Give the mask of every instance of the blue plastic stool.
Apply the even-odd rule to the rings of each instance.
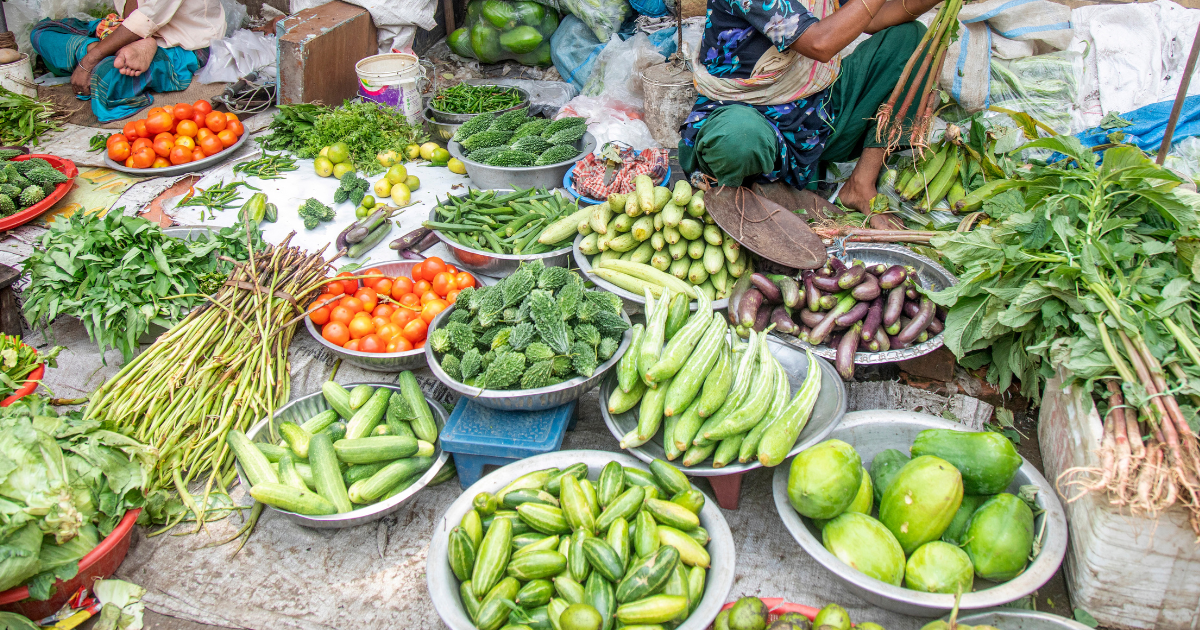
[[[529,412],[511,412],[488,408],[462,396],[440,434],[442,450],[453,454],[460,486],[465,489],[480,479],[485,465],[503,466],[527,457],[559,450],[566,431],[575,426],[575,401],[553,409]]]

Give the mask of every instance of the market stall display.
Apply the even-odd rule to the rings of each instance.
[[[748,596],[726,604],[713,622],[713,630],[802,630],[813,627],[825,627],[834,630],[849,630],[851,626],[851,618],[847,611],[837,603],[831,603],[820,609],[809,606],[787,602],[780,598],[763,598]],[[869,622],[860,622],[854,626],[864,630],[874,630],[880,626]]]
[[[7,407],[35,389],[47,366],[56,367],[56,356],[64,349],[61,345],[53,347],[44,354],[23,343],[20,337],[0,333],[0,407]]]
[[[357,170],[368,177],[383,172],[398,160],[415,159],[420,153],[412,153],[411,148],[427,141],[428,137],[422,126],[410,124],[400,111],[368,101],[347,101],[336,107],[307,103],[282,105],[268,128],[271,133],[257,139],[264,149],[275,151],[288,151],[306,159],[325,157],[330,161],[330,174],[334,163],[347,162],[346,170]],[[337,143],[342,143],[346,154],[329,156],[329,152]]]
[[[60,120],[62,116],[51,104],[10,90],[0,85],[0,144],[6,149],[20,147],[27,144],[38,145],[42,137],[61,128]]]
[[[134,174],[152,174],[156,176],[168,176],[203,170],[225,160],[249,138],[236,114],[228,112],[214,112],[209,101],[199,100],[193,104],[181,103],[168,107],[153,107],[146,112],[148,117],[127,123],[121,132],[110,135],[106,141],[105,164],[111,169]]]
[[[448,144],[450,154],[464,163],[468,174],[477,186],[485,188],[557,187],[565,173],[576,160],[595,149],[595,140],[586,130],[586,119],[570,117],[553,121],[529,116],[524,108],[497,115],[480,114],[461,126]]]
[[[706,629],[723,603],[734,578],[734,541],[721,513],[677,470],[662,460],[647,466],[624,454],[594,451],[564,451],[529,458],[494,471],[465,491],[446,512],[430,546],[426,571],[429,589],[440,617],[452,630],[497,629],[507,623],[551,624],[550,618],[585,616],[599,625],[676,622],[681,630]],[[514,602],[512,610],[502,600]],[[582,603],[595,610],[583,611]],[[488,584],[475,591],[475,584]]]
[[[476,59],[483,63],[494,63],[504,60],[514,60],[522,64],[534,66],[547,66],[551,64],[550,39],[560,22],[557,10],[549,6],[526,0],[511,1],[505,0],[472,0],[468,5],[463,27],[449,34],[447,44],[454,53],[463,57]]]
[[[1066,552],[1066,519],[1054,489],[999,433],[964,433],[962,425],[924,414],[895,411],[865,411],[848,414],[827,441],[797,455],[789,465],[777,468],[773,481],[775,503],[783,522],[804,550],[861,597],[882,608],[916,616],[940,616],[955,607],[955,590],[963,588],[961,607],[965,610],[1003,605],[1034,592],[1055,574]],[[872,518],[874,504],[878,506],[878,519]],[[912,459],[902,452],[911,448]]]
[[[225,439],[236,456],[239,477],[252,497],[307,527],[338,528],[357,526],[386,516],[435,478],[448,458],[436,438],[448,415],[440,405],[423,393],[411,371],[400,372],[398,384],[355,384],[349,390],[334,381],[327,381],[320,392],[293,401],[245,433],[232,429]]]

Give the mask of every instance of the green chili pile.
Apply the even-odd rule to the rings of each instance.
[[[521,94],[514,88],[486,85],[475,86],[464,84],[460,84],[440,91],[432,99],[432,106],[437,111],[460,114],[474,114],[499,111],[520,105],[523,100]]]
[[[195,206],[200,206],[208,210],[210,219],[215,217],[215,212],[219,210],[224,211],[236,205],[242,199],[238,187],[243,186],[252,190],[258,191],[260,190],[244,181],[236,181],[226,184],[222,181],[205,189],[196,188],[188,193],[178,205],[178,207]],[[201,215],[201,220],[205,219],[203,209]]]
[[[260,158],[250,161],[240,163],[234,166],[233,172],[244,176],[253,177],[264,180],[275,179],[283,179],[280,173],[298,170],[295,159],[279,154],[272,154],[265,151]]]

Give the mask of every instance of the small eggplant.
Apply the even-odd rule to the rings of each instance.
[[[861,301],[870,301],[880,296],[881,291],[880,286],[875,276],[866,274],[860,283],[852,289],[851,295]]]
[[[756,272],[751,275],[751,281],[754,287],[762,294],[765,301],[770,304],[777,304],[782,302],[782,295],[778,287],[766,275]]]
[[[743,274],[734,284],[730,291],[727,314],[730,324],[735,326],[740,324],[740,305],[747,291],[752,287],[751,282],[751,274]]]
[[[875,264],[866,266],[867,273],[877,277],[882,275],[888,268],[887,264],[881,263]]]
[[[901,314],[902,314],[905,301],[905,291],[903,287],[895,287],[889,291],[886,302],[882,321],[884,326],[891,326],[898,321]]]
[[[910,318],[916,317],[916,316],[919,311],[919,303],[911,301],[906,301],[903,308],[903,314]]]
[[[904,327],[896,337],[902,344],[907,345],[917,338],[928,326],[934,315],[935,307],[934,303],[927,297],[922,299],[919,308],[918,314],[911,319]]]
[[[348,249],[350,245],[347,240],[347,235],[356,225],[356,223],[351,223],[336,237],[335,242],[338,251],[340,251]]]
[[[417,253],[410,249],[402,250],[398,254],[403,258],[409,260],[418,260],[422,261],[426,258]]]
[[[755,331],[760,333],[764,331],[771,322],[772,316],[772,308],[768,305],[762,305],[756,314],[753,328]]]
[[[777,330],[784,334],[797,335],[800,329],[788,314],[784,306],[778,305],[772,309],[770,316],[770,322],[775,324]]]
[[[835,307],[839,303],[839,299],[837,295],[827,294],[821,297],[819,304],[821,310],[828,310]]]
[[[837,345],[836,361],[835,361],[838,373],[844,380],[849,381],[853,379],[854,373],[854,358],[860,338],[861,328],[860,324],[855,324],[843,337]]]
[[[828,277],[814,276],[812,280],[813,286],[818,290],[828,293],[835,293],[843,290],[838,285],[836,277]]]
[[[819,310],[819,303],[821,295],[820,291],[814,286],[815,274],[809,274],[805,279],[805,299],[808,310],[813,311]]]
[[[878,341],[873,338],[866,344],[866,350],[869,352],[880,352],[880,345]]]
[[[801,287],[797,280],[789,276],[778,274],[767,274],[767,278],[777,287],[782,297],[782,303],[790,308],[799,308],[804,297],[801,294]]]
[[[806,309],[799,310],[799,318],[803,324],[811,328],[819,324],[823,318],[822,314]]]
[[[432,234],[431,229],[423,228],[418,228],[399,238],[394,240],[389,244],[389,248],[396,250],[402,250],[407,249],[418,243],[427,235]]]
[[[907,278],[907,273],[903,267],[899,265],[893,265],[879,276],[880,287],[885,290],[889,290],[904,283]]]
[[[346,233],[345,239],[348,244],[355,244],[361,242],[370,234],[370,230],[364,226],[355,226]]]
[[[870,303],[866,302],[856,302],[853,307],[836,319],[834,323],[845,326],[849,326],[863,319],[866,315],[870,307]]]
[[[824,317],[818,325],[813,327],[810,337],[810,342],[814,345],[820,345],[832,331],[836,320],[856,305],[856,301],[847,295],[839,301]]]
[[[885,332],[889,335],[893,336],[899,333],[904,323],[899,319],[891,324],[884,327]]]
[[[935,335],[939,334],[944,331],[944,323],[935,315],[930,321],[929,325],[926,330],[931,334]]]
[[[440,242],[440,240],[436,233],[431,232],[426,235],[415,245],[412,246],[407,250],[416,253],[420,253],[432,247]]]
[[[908,346],[900,343],[898,339],[894,336],[889,336],[889,345],[890,349],[902,349]]]
[[[862,340],[867,343],[874,337],[882,322],[883,310],[883,301],[882,297],[876,297],[871,303],[867,315],[864,320],[862,335]]]
[[[850,289],[856,286],[863,281],[863,278],[867,275],[864,267],[860,265],[855,265],[842,272],[837,279],[837,284],[840,289]]]
[[[762,293],[753,287],[750,287],[742,297],[738,307],[740,325],[747,327],[753,326],[757,318],[758,313],[764,301]]]
[[[909,286],[905,288],[905,295],[907,299],[912,300],[916,300],[920,299],[919,294],[914,287]]]
[[[831,276],[835,277],[842,273],[847,267],[841,260],[834,257],[830,257],[827,262],[829,268],[831,272]]]
[[[928,330],[921,332],[917,337],[915,341],[917,343],[923,343],[928,340],[929,337]]]
[[[936,309],[936,317],[944,322],[948,315],[948,308],[944,306],[939,305]]]
[[[800,331],[797,336],[799,340],[807,343],[811,332],[811,328],[807,326],[801,326]]]
[[[889,336],[882,328],[876,330],[874,340],[879,344],[879,351],[887,351],[891,349],[891,344]]]

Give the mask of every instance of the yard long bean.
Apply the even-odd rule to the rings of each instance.
[[[547,245],[537,242],[544,229],[559,219],[578,211],[577,201],[564,199],[560,194],[541,189],[529,188],[498,195],[495,191],[468,190],[467,195],[459,197],[451,196],[439,202],[436,211],[437,221],[425,221],[423,226],[440,232],[446,237],[461,245],[502,254],[532,254],[543,253],[568,246],[574,237],[573,233],[558,243]]]

